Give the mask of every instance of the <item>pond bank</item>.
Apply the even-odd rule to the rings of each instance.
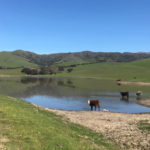
[[[150,107],[150,99],[145,99],[143,100],[139,100],[137,103],[144,106],[149,107]]]
[[[125,85],[133,85],[146,86],[150,86],[150,82],[133,81],[127,81],[129,80],[123,81],[125,80],[118,81],[117,80],[117,78],[111,78],[107,77],[109,78],[105,77],[107,78],[101,77],[86,77],[86,76],[84,77],[80,76],[82,77],[78,76],[70,76],[54,75],[30,75],[24,74],[18,75],[20,74],[16,75],[2,74],[0,74],[0,78],[6,78],[6,77],[10,78],[13,77],[11,78],[16,77],[29,77],[40,78],[44,78],[42,77],[47,78],[56,78],[54,77],[59,78],[69,78],[84,79],[89,79],[104,80],[112,80],[117,81],[117,83],[119,83]]]
[[[97,132],[102,133],[108,138],[114,139],[114,143],[115,142],[121,146],[121,149],[127,149],[125,148],[132,150],[147,150],[150,146],[150,133],[139,130],[138,125],[139,121],[144,120],[148,120],[149,124],[150,122],[150,114],[126,114],[118,113],[104,112],[100,112],[80,111],[67,111],[59,110],[45,109],[47,110],[63,116],[67,117],[71,122],[80,124],[89,128]]]
[[[124,85],[132,85],[145,86],[150,86],[150,82],[136,82],[122,81],[117,82]]]

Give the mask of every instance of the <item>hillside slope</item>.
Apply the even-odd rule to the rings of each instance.
[[[116,145],[112,144],[104,139],[103,135],[76,124],[70,123],[66,119],[54,114],[54,113],[50,112],[38,107],[34,106],[27,102],[11,97],[0,95],[1,99],[0,100],[0,139],[0,149],[19,150],[76,150],[115,150],[120,149]]]
[[[36,64],[29,62],[30,61],[22,57],[11,54],[13,53],[7,52],[0,52],[0,67],[7,68],[14,68],[28,66],[37,66]]]
[[[129,64],[134,66],[148,68],[149,70],[150,66],[150,59],[148,58],[149,59],[144,59],[131,62],[131,63]]]
[[[73,66],[73,71],[69,73],[67,72],[67,68],[62,74],[61,72],[61,76],[81,77],[107,78],[118,79],[133,81],[150,81],[150,68],[149,70],[150,63],[150,59],[145,59],[141,60],[128,63],[119,63],[115,62],[99,63],[91,64],[81,65],[74,67]]]

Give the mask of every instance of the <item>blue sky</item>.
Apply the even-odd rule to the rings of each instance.
[[[150,0],[0,0],[0,51],[12,51],[18,49],[29,50],[38,53],[45,53],[72,52],[88,50],[92,51],[115,52],[140,52],[138,51],[150,52]]]

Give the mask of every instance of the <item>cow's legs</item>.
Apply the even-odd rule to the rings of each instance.
[[[98,109],[100,112],[100,105],[98,103]]]
[[[93,111],[93,106],[91,104],[91,111]]]

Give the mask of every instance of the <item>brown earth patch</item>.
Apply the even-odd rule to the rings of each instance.
[[[80,124],[98,132],[102,133],[104,135],[108,138],[110,138],[122,148],[120,149],[139,150],[146,150],[150,149],[150,133],[139,130],[138,125],[137,125],[140,120],[148,120],[150,123],[150,114],[126,114],[118,113],[104,112],[100,112],[80,111],[66,111],[58,110],[46,109],[46,110],[54,112],[59,115],[61,115],[67,117],[71,122]]]
[[[5,148],[4,143],[10,142],[9,141],[9,139],[5,137],[1,137],[3,138],[0,138],[0,150],[6,150],[6,146]]]
[[[150,82],[132,82],[122,81],[118,81],[120,82],[116,82],[118,83],[126,85],[133,85],[146,86],[150,86]]]
[[[142,100],[139,100],[137,103],[141,105],[143,105],[149,107],[150,107],[150,99],[146,99]]]
[[[0,138],[0,143],[5,143],[9,142],[9,139],[4,137],[2,138]]]
[[[0,144],[0,150],[4,150],[4,148],[5,150],[4,145]]]

